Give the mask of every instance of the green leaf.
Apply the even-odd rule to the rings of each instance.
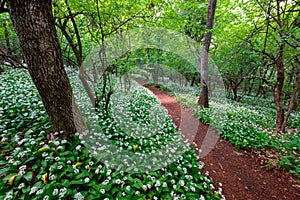
[[[143,183],[140,179],[136,178],[135,177],[133,187],[138,188],[136,189],[141,190],[143,185]]]
[[[94,184],[92,187],[97,191],[99,191],[101,187],[97,184]]]
[[[121,190],[118,188],[113,188],[109,193],[113,195],[117,192]]]
[[[8,168],[3,168],[1,169],[0,170],[0,177],[1,177],[7,174],[7,172],[8,172],[12,169]]]
[[[24,160],[23,164],[24,162],[24,164],[34,160],[37,158],[35,157],[31,157],[25,160]]]
[[[31,172],[29,172],[24,175],[22,176],[29,182],[33,181],[32,180],[32,174],[34,173]]]
[[[3,160],[0,160],[0,165],[4,165],[7,164],[7,161]]]
[[[80,185],[85,184],[84,181],[76,180],[72,181],[71,180],[70,185]]]
[[[135,195],[132,197],[130,198],[133,200],[143,200],[147,199],[147,196],[144,194],[138,194],[140,195]]]
[[[75,176],[74,179],[81,179],[89,176],[89,173],[86,171],[83,172]]]

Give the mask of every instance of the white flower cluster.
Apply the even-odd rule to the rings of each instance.
[[[8,192],[5,197],[4,200],[8,200],[13,199],[13,192]]]
[[[18,173],[20,176],[26,173],[25,171],[26,169],[26,165],[21,165],[23,166],[19,167],[19,172]]]
[[[75,200],[84,200],[84,196],[79,192],[75,194],[74,197]]]
[[[59,194],[59,198],[62,199],[65,195],[67,193],[67,189],[64,187],[60,189]]]

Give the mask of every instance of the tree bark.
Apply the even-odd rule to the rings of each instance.
[[[288,110],[284,118],[283,125],[282,123],[281,130],[279,131],[283,131],[285,130],[288,119],[294,107],[295,102],[299,88],[300,88],[300,62],[298,58],[296,58],[299,68],[297,70],[297,74],[296,81],[292,95],[290,101],[289,105]]]
[[[52,1],[34,0],[10,0],[8,3],[9,12],[17,35],[19,39],[21,48],[27,64],[28,64],[28,69],[34,83],[42,99],[45,109],[51,120],[53,131],[64,131],[63,136],[65,136],[69,139],[73,139],[76,128],[72,109],[73,97],[71,86],[63,65],[62,55],[55,27],[54,19],[52,13]]]
[[[209,107],[208,96],[208,85],[209,87],[208,78],[208,56],[209,50],[212,34],[211,30],[213,29],[214,18],[216,7],[217,0],[210,0],[209,2],[207,16],[206,28],[206,32],[204,36],[204,41],[201,56],[200,69],[201,67],[201,81],[200,79],[201,84],[200,93],[198,101],[198,105],[202,107],[208,108]]]
[[[275,85],[273,90],[273,94],[276,106],[277,106],[277,110],[276,115],[277,113],[276,120],[276,133],[283,130],[282,128],[284,120],[284,106],[282,100],[282,91],[285,77],[284,74],[283,52],[285,44],[283,43],[281,44],[280,44],[278,49],[279,51],[275,59],[275,63],[277,72],[277,76]]]

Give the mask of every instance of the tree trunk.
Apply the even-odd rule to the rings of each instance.
[[[296,58],[296,59],[298,63],[299,69],[298,67],[296,81],[292,95],[290,101],[289,105],[288,110],[284,118],[284,119],[283,123],[281,127],[281,131],[284,131],[285,130],[288,119],[294,107],[295,102],[299,88],[300,88],[300,62],[298,58]]]
[[[27,64],[28,64],[28,69],[34,83],[42,99],[46,111],[50,118],[53,127],[53,131],[64,131],[63,135],[72,140],[76,131],[75,120],[74,120],[72,107],[73,101],[73,94],[69,80],[63,66],[62,55],[55,27],[54,20],[52,13],[52,1],[34,0],[10,0],[8,2],[9,12],[17,35],[19,39],[21,48]]]
[[[233,93],[233,100],[236,101],[237,101],[238,96],[237,93],[238,85],[235,83],[231,82],[231,86]]]
[[[11,51],[10,38],[9,34],[7,26],[8,26],[6,22],[4,22],[4,31],[5,35],[6,47],[9,53],[11,53]]]
[[[277,76],[276,83],[273,90],[273,94],[276,106],[277,106],[277,110],[276,115],[277,113],[276,120],[276,133],[283,130],[282,128],[284,121],[284,106],[282,100],[282,92],[284,81],[284,69],[283,56],[284,44],[280,44],[279,47],[279,52],[275,59],[275,63],[277,72]]]
[[[199,98],[198,103],[201,107],[209,108],[208,95],[208,85],[209,87],[208,78],[208,54],[211,40],[212,34],[211,30],[213,29],[214,18],[216,7],[217,0],[210,0],[209,2],[207,16],[206,28],[206,32],[204,36],[204,42],[201,55],[201,60],[200,64],[201,72],[201,85]]]

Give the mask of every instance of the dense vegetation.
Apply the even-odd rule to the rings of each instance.
[[[273,132],[275,125],[274,119],[276,115],[276,110],[274,105],[270,104],[271,99],[259,99],[249,96],[245,96],[242,101],[238,103],[234,101],[229,100],[226,102],[218,100],[220,99],[211,98],[211,108],[206,109],[196,108],[197,96],[197,89],[189,87],[178,87],[178,85],[170,82],[169,84],[165,85],[163,89],[167,91],[172,91],[172,94],[186,107],[194,109],[194,114],[203,122],[212,126],[224,139],[229,141],[237,147],[247,149],[257,149],[266,152],[267,157],[276,155],[274,159],[269,159],[266,166],[271,168],[277,166],[299,177],[300,175],[299,145],[300,137],[300,133],[299,129],[300,125],[299,117],[299,112],[292,112],[288,125],[289,129],[285,133],[275,134]]]
[[[44,4],[35,0],[4,1],[0,2],[0,193],[0,199],[199,199],[223,199],[222,188],[216,188],[202,169],[204,164],[198,160],[194,149],[184,141],[164,109],[150,92],[130,79],[138,78],[175,96],[182,105],[192,109],[195,116],[218,131],[221,137],[239,148],[264,154],[267,160],[263,167],[280,168],[299,178],[300,174],[300,45],[300,3],[296,0],[226,0],[218,1],[215,14],[214,28],[210,30],[207,25],[210,1],[198,0],[138,0],[107,1],[99,0],[56,0]],[[207,34],[212,35],[209,51],[208,79],[203,82],[201,50]],[[209,108],[197,107],[200,88],[208,86]],[[140,30],[142,37],[131,35],[131,30]]]
[[[1,180],[0,199],[64,199],[68,197],[76,199],[93,199],[97,198],[104,199],[144,199],[148,198],[171,199],[175,198],[188,199],[202,198],[209,199],[220,199],[221,189],[215,189],[208,178],[201,173],[203,163],[199,163],[193,149],[186,144],[182,143],[183,151],[174,156],[175,160],[160,166],[159,162],[166,162],[166,159],[157,161],[157,163],[144,162],[144,171],[136,162],[143,161],[142,153],[151,152],[158,153],[162,146],[170,145],[168,151],[178,148],[176,141],[180,143],[180,135],[176,130],[169,117],[161,107],[153,95],[140,86],[135,86],[126,96],[120,94],[122,98],[116,97],[112,102],[122,110],[122,114],[130,115],[130,120],[118,115],[109,118],[100,115],[99,122],[103,131],[120,150],[112,153],[108,149],[100,158],[93,155],[85,145],[86,140],[80,140],[80,135],[76,135],[76,140],[71,142],[58,139],[47,141],[47,134],[50,126],[49,121],[36,90],[27,72],[23,70],[9,70],[2,77],[0,82],[1,92],[1,122],[0,126],[1,134],[0,150],[2,155],[0,161],[1,167],[0,172]],[[121,119],[123,123],[130,125],[134,123],[144,124],[143,120],[153,120],[150,110],[153,106],[158,108],[159,121],[166,121],[159,134],[154,137],[148,137],[149,130],[145,127],[145,133],[136,133],[124,132],[124,128],[112,125]],[[100,161],[118,155],[124,149],[132,154],[127,163],[129,165],[117,170],[111,161],[104,163]],[[80,92],[76,87],[76,72],[70,70],[70,79],[74,81],[74,93]],[[136,140],[137,134],[145,139]],[[132,173],[134,168],[140,168],[136,173]]]

